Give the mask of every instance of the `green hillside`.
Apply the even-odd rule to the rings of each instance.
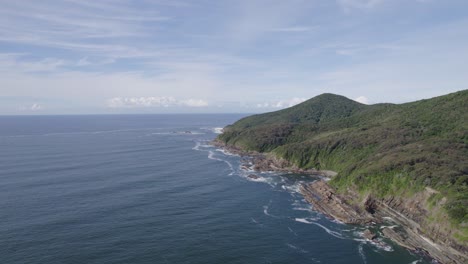
[[[430,187],[442,193],[431,198],[435,201],[445,196],[449,200],[443,206],[454,224],[465,226],[468,222],[468,89],[443,96],[404,104],[387,104],[363,105],[345,97],[331,94],[323,94],[293,107],[274,112],[246,117],[225,128],[225,132],[218,137],[220,141],[249,151],[268,152],[285,159],[302,168],[311,168],[337,171],[338,175],[330,183],[340,191],[351,187],[363,193],[370,193],[379,197],[391,195],[403,195],[410,196],[426,187]],[[466,231],[460,239],[466,241],[467,237]]]

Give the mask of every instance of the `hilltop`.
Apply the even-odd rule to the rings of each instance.
[[[435,98],[402,104],[386,104],[364,105],[342,96],[331,94],[323,94],[290,108],[274,112],[246,117],[227,127],[217,140],[226,146],[263,153],[301,169],[330,170],[339,173],[329,183],[338,194],[345,195],[353,194],[351,199],[347,199],[349,204],[363,207],[363,203],[372,199],[391,206],[416,223],[419,233],[466,255],[468,239],[468,89]],[[414,201],[417,205],[418,209],[402,207],[403,201]],[[389,200],[393,201],[398,200],[400,204],[390,204]]]

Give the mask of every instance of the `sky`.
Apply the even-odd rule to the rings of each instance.
[[[463,0],[179,0],[0,0],[0,115],[58,114],[167,113],[249,113],[272,111],[288,107],[323,93],[336,93],[366,104],[386,102],[401,103],[438,96],[468,88],[468,1]]]

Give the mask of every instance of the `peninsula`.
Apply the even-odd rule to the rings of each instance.
[[[302,186],[301,191],[314,208],[329,217],[351,224],[361,224],[378,223],[390,218],[395,224],[394,228],[383,228],[380,234],[411,250],[426,254],[442,263],[468,263],[468,89],[435,98],[402,104],[386,104],[364,105],[339,95],[323,94],[288,109],[246,117],[226,127],[216,140],[217,144],[246,155],[256,154],[257,170],[291,170],[301,172],[317,172],[331,177],[331,181],[317,181]]]

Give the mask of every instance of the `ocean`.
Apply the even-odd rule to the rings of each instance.
[[[298,192],[299,184],[317,179],[310,176],[274,173],[256,173],[260,177],[254,180],[247,177],[251,172],[242,170],[240,158],[209,145],[224,126],[234,122],[243,116],[238,114],[181,115],[100,115],[78,116],[0,116],[0,263],[12,264],[115,263],[149,264],[154,263],[325,263],[406,264],[431,262],[388,241],[386,246],[377,245],[363,239],[360,235],[365,228],[334,222],[315,212]]]

